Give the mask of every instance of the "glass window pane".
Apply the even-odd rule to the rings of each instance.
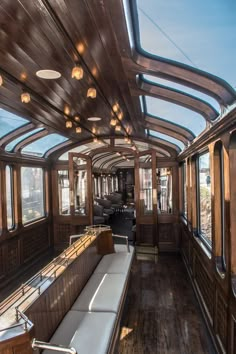
[[[66,215],[70,214],[70,209],[69,190],[69,174],[68,170],[59,170],[58,173],[58,194],[59,210],[59,214],[62,215]]]
[[[158,213],[172,213],[172,172],[171,168],[160,168],[155,172],[157,172],[156,176],[157,180],[157,199]]]
[[[73,157],[73,162],[74,184],[74,198],[75,214],[80,215],[88,215],[87,204],[87,163],[86,159],[79,158],[75,157]]]
[[[30,122],[27,120],[9,112],[1,108],[0,109],[0,138],[1,138],[9,133],[10,133],[18,128],[23,126]]]
[[[211,0],[199,0],[194,2],[187,0],[171,0],[171,12],[170,10],[170,1],[152,0],[148,1],[144,0],[137,0],[141,47],[146,51],[155,55],[171,59],[209,72],[226,80],[235,88],[236,82],[235,60],[236,54],[236,46],[233,45],[236,39],[236,23],[235,19],[236,7],[235,1]]]
[[[170,136],[165,134],[163,134],[153,130],[149,130],[149,132],[150,136],[162,139],[163,140],[165,140],[176,145],[182,150],[184,149],[184,145],[181,141]]]
[[[50,134],[48,135],[38,139],[30,144],[26,145],[22,150],[22,153],[41,157],[49,150],[55,146],[60,144],[68,140],[69,139],[64,137],[58,134]]]
[[[201,92],[178,83],[173,82],[168,80],[153,76],[149,75],[143,75],[143,78],[151,83],[156,83],[161,85],[167,87],[181,91],[184,93],[189,94],[204,101],[208,103],[213,107],[219,112],[220,112],[220,108],[219,104],[216,100],[209,96]]]
[[[175,124],[179,125],[187,129],[192,132],[195,136],[199,135],[206,127],[206,122],[204,118],[200,115],[190,110],[175,104],[156,98],[145,96],[147,108],[147,113],[171,122]]]
[[[45,128],[36,128],[38,129],[31,130],[31,131],[24,134],[15,139],[8,144],[6,145],[5,150],[8,151],[12,151],[18,143],[19,143],[25,139],[39,132]]]
[[[147,163],[143,162],[142,164],[141,159],[145,162],[145,156],[140,159],[139,178],[140,182],[140,210],[141,214],[146,215],[151,215],[153,212],[153,192],[152,173],[152,167],[148,167],[152,164],[147,162]],[[146,158],[150,158],[149,154]]]
[[[22,214],[23,224],[33,220],[41,218],[45,215],[44,202],[44,176],[42,168],[28,167],[21,167],[21,187],[22,209]]]
[[[198,182],[199,184],[199,228],[200,234],[207,242],[211,246],[212,242],[211,227],[212,229],[211,214],[211,189],[210,166],[210,153],[205,153],[207,154],[200,155],[199,158]]]
[[[7,213],[7,226],[8,230],[13,228],[14,226],[14,209],[13,190],[13,180],[12,167],[8,166],[6,166],[6,195]]]

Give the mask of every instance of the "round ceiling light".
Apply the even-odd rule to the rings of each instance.
[[[87,120],[95,122],[95,121],[99,121],[103,118],[97,117],[91,117],[87,118]]]
[[[47,79],[57,79],[61,77],[61,73],[57,72],[59,71],[49,70],[40,70],[36,72],[36,76],[40,77],[38,78]]]

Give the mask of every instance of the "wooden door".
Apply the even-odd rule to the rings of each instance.
[[[145,243],[143,244],[157,245],[158,241],[157,230],[157,194],[156,171],[156,152],[152,150],[148,150],[143,152],[136,155],[135,162],[135,195],[136,217],[136,243],[138,244]]]
[[[76,224],[83,225],[89,225],[93,223],[93,210],[92,173],[92,162],[90,157],[86,155],[78,153],[69,153],[69,179],[70,201],[70,213]]]

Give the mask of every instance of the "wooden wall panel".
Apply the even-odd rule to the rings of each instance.
[[[13,272],[17,269],[20,264],[20,260],[19,255],[20,252],[19,247],[19,240],[17,239],[13,239],[7,244],[6,251],[6,261],[7,259],[6,266],[6,272],[9,273]]]
[[[206,305],[209,312],[211,318],[209,319],[213,320],[214,304],[214,287],[213,282],[210,276],[206,270],[204,266],[202,261],[196,253],[196,251],[195,250],[194,259],[194,276],[197,284],[201,293],[203,299]]]
[[[56,280],[25,312],[28,317],[34,324],[35,337],[39,339],[39,340],[48,341],[51,336],[62,319],[70,308],[88,280],[102,256],[97,253],[97,240],[95,240],[86,250],[67,267],[66,271],[61,274]]]
[[[43,221],[26,227],[20,230],[16,230],[14,234],[8,239],[7,237],[0,245],[0,277],[2,280],[0,283],[0,288],[2,288],[14,278],[15,278],[21,273],[31,264],[37,260],[40,254],[45,254],[45,251],[49,251],[50,247],[50,236],[49,221]]]
[[[23,262],[25,263],[31,259],[36,255],[43,252],[43,251],[49,247],[50,243],[48,230],[48,226],[45,224],[38,227],[38,228],[27,231],[22,239],[22,244]]]
[[[179,224],[175,223],[161,223],[158,225],[159,231],[159,249],[160,251],[164,251],[177,252],[179,249]]]
[[[223,295],[217,289],[216,291],[216,301],[215,306],[216,310],[215,315],[215,329],[216,333],[219,337],[219,339],[225,349],[227,346],[227,334],[228,328],[227,318],[228,308],[226,300]]]

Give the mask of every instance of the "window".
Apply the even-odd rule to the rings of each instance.
[[[182,165],[182,211],[183,215],[187,218],[187,192],[186,175],[186,165],[185,161]]]
[[[66,215],[70,214],[70,209],[69,190],[69,174],[68,170],[59,170],[58,173],[58,194],[59,210],[59,214],[62,215]]]
[[[212,245],[212,223],[211,219],[212,215],[211,210],[211,187],[210,164],[210,156],[209,152],[199,155],[198,162],[197,187],[198,189],[198,232],[200,236],[211,248]]]
[[[22,214],[23,224],[24,224],[42,217],[45,215],[44,194],[44,174],[42,168],[30,167],[21,167],[21,186],[22,208]]]
[[[42,157],[48,151],[52,148],[68,140],[69,139],[65,137],[55,133],[51,134],[47,134],[49,135],[42,137],[27,145],[22,149],[22,153],[25,154]]]
[[[199,114],[191,110],[174,103],[165,101],[161,99],[148,96],[145,96],[146,108],[146,113],[155,117],[159,117],[164,120],[168,121],[178,126],[180,126],[188,130],[196,136],[200,134],[206,127],[206,122],[204,118]]]
[[[184,144],[179,140],[174,138],[169,135],[163,134],[159,132],[153,130],[149,130],[150,137],[151,136],[157,138],[161,139],[159,140],[164,140],[166,143],[166,141],[175,145],[180,149],[183,150],[184,148]]]
[[[1,108],[0,109],[0,138],[4,137],[6,135],[27,124],[28,122],[29,124],[28,120],[27,120],[9,112]]]
[[[8,230],[12,230],[14,227],[14,207],[13,188],[13,171],[11,166],[7,165],[6,168],[5,173],[6,171],[6,194],[7,214],[7,226]]]
[[[170,168],[160,168],[156,170],[157,188],[157,201],[158,213],[172,213],[173,210],[172,205],[172,169]]]
[[[27,138],[43,130],[43,128],[36,128],[38,129],[30,130],[32,131],[26,133],[15,139],[8,144],[7,145],[5,148],[6,151],[11,151],[15,148],[17,144],[21,142]]]

